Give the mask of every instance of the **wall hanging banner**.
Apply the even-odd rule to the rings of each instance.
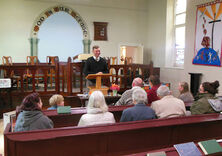
[[[216,1],[200,5],[197,6],[196,19],[196,26],[195,47],[195,55],[193,59],[193,64],[203,65],[214,66],[221,66],[221,60],[222,36],[222,1],[218,0]]]

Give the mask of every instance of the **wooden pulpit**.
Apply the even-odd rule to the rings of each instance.
[[[109,87],[102,86],[101,82],[102,78],[108,78],[113,74],[109,74],[110,73],[106,74],[87,74],[89,75],[85,78],[88,79],[96,79],[96,86],[89,86],[88,88],[90,89],[90,93],[91,93],[96,90],[98,90],[103,91],[101,92],[105,95],[109,95],[108,94]]]

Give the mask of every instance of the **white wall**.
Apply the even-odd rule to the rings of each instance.
[[[148,57],[152,58],[152,60],[154,64],[154,66],[162,67],[164,66],[165,54],[165,46],[166,38],[165,40],[166,32],[166,10],[167,0],[149,0],[148,3],[148,16],[147,14],[148,22],[148,42],[147,42],[149,54],[150,56]]]
[[[151,4],[151,6],[148,5],[148,12],[152,12],[157,13],[156,16],[152,15],[148,15],[148,33],[148,44],[147,42],[149,48],[152,53],[152,59],[154,62],[154,66],[161,66],[160,77],[161,81],[166,82],[170,82],[172,91],[174,95],[178,96],[178,83],[181,81],[186,81],[190,83],[190,75],[187,73],[201,73],[203,74],[201,82],[208,81],[212,81],[219,80],[221,84],[219,95],[222,95],[222,67],[212,67],[196,65],[192,65],[192,60],[194,56],[194,42],[195,34],[196,12],[196,5],[212,1],[210,0],[187,0],[187,7],[186,30],[186,34],[185,59],[184,69],[170,68],[165,68],[165,61],[164,59],[166,50],[165,48],[166,46],[164,38],[166,33],[164,32],[166,24],[165,17],[167,16],[163,13],[166,12],[166,5],[167,5],[165,0],[158,0],[157,2],[154,0],[149,0],[149,4]]]
[[[120,42],[129,43],[140,43],[145,45],[147,41],[147,36],[143,34],[147,32],[147,22],[146,18],[147,14],[147,0],[125,0],[121,1],[113,0],[115,1],[103,0],[81,1],[74,0],[72,1],[68,0],[64,1],[48,0],[40,0],[37,2],[33,0],[0,0],[0,17],[1,21],[0,30],[0,57],[9,55],[12,56],[14,62],[25,62],[26,56],[30,55],[30,46],[29,41],[31,29],[34,21],[41,13],[47,9],[56,5],[61,4],[68,6],[80,14],[87,24],[89,29],[91,41],[94,37],[94,28],[93,23],[94,21],[103,22],[108,22],[108,41],[92,41],[91,45],[98,44],[101,48],[102,56],[117,56],[118,52],[118,46]]]

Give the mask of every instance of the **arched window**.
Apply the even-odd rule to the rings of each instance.
[[[41,62],[45,62],[47,56],[58,56],[60,61],[67,61],[68,57],[72,57],[78,54],[83,53],[83,33],[81,28],[78,22],[69,14],[65,12],[60,11],[60,12],[55,13],[46,19],[42,24],[38,34],[39,42],[38,57]]]

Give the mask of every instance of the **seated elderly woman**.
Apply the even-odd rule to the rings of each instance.
[[[49,100],[49,104],[52,106],[47,109],[49,110],[54,110],[58,108],[56,107],[63,106],[64,106],[64,99],[62,95],[57,94],[53,95]]]
[[[102,92],[100,91],[95,91],[90,95],[89,100],[87,107],[87,114],[82,115],[78,124],[78,126],[93,125],[109,123],[115,123],[115,121],[114,117],[112,113],[108,112],[108,107],[106,104],[104,96]]]
[[[17,118],[14,131],[16,132],[19,131],[27,131],[41,129],[46,129],[53,128],[53,122],[46,116],[41,112],[42,104],[42,102],[38,93],[32,93],[25,97],[22,103],[19,108],[20,113],[19,114]]]
[[[179,97],[177,97],[183,101],[184,102],[188,102],[186,103],[190,102],[193,102],[194,100],[193,96],[189,90],[189,86],[187,82],[180,82],[179,85],[178,89],[180,93]]]
[[[196,96],[195,98],[195,102],[193,104],[190,109],[192,115],[193,114],[204,114],[211,113],[215,113],[218,111],[215,111],[209,102],[209,99],[215,99],[215,94],[218,93],[219,81],[216,81],[211,83],[209,82],[205,82],[201,84],[199,88],[199,92]]]
[[[136,88],[133,92],[132,97],[134,105],[134,107],[128,108],[124,110],[121,117],[120,122],[134,121],[141,120],[155,119],[156,118],[154,110],[147,106],[146,107],[147,99],[147,95],[145,91],[141,88]]]
[[[160,100],[156,101],[151,104],[151,109],[152,107],[155,112],[157,117],[160,118],[169,118],[173,117],[184,116],[186,113],[185,105],[183,101],[171,95],[171,93],[168,87],[164,85],[161,85],[157,90],[157,95],[159,96]]]

